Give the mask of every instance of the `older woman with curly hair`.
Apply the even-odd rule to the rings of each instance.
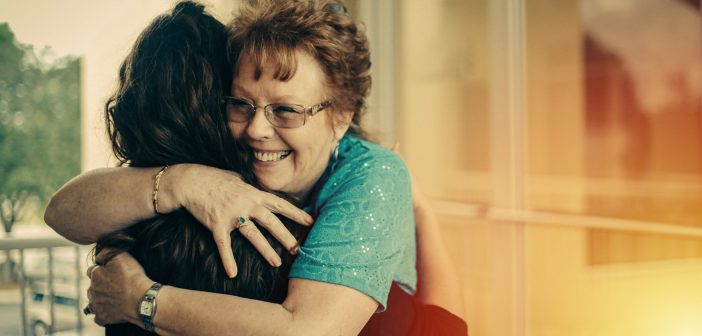
[[[187,158],[190,147],[169,130],[174,129],[202,138],[211,137],[201,131],[215,125],[187,113],[200,113],[192,105],[214,102],[204,91],[218,89],[214,86],[202,90],[178,92],[178,84],[201,80],[189,69],[181,69],[182,76],[173,77],[168,99],[159,100],[161,112],[151,116],[168,127],[145,128],[141,120],[144,104],[127,105],[130,92],[137,100],[155,94],[148,88],[118,92],[108,110],[118,154],[134,166],[165,165],[152,169],[121,168],[79,177],[58,192],[47,211],[47,222],[59,232],[75,241],[88,242],[158,214],[183,217],[183,208],[211,232],[229,277],[237,274],[231,244],[248,239],[270,265],[279,266],[284,263],[257,226],[264,227],[290,254],[297,254],[289,271],[288,290],[280,302],[262,302],[256,294],[233,296],[181,288],[177,281],[165,286],[148,277],[143,268],[131,255],[102,252],[96,258],[101,267],[91,269],[90,306],[100,324],[128,321],[160,334],[359,334],[374,312],[385,311],[392,288],[408,298],[416,292],[414,206],[425,202],[413,203],[409,176],[403,162],[392,152],[367,141],[359,124],[370,85],[370,58],[365,37],[340,4],[332,0],[247,1],[229,29],[229,53],[234,75],[229,94],[223,97],[228,131],[241,148],[243,166],[249,161],[255,180],[263,189],[285,195],[308,213],[301,212],[282,199],[249,186],[216,160]],[[461,315],[455,283],[431,290],[438,276],[429,269],[423,297],[427,303]],[[302,247],[295,242],[304,235],[294,234],[272,213],[280,213],[302,223],[315,222]],[[139,65],[134,60],[122,69],[121,86],[152,75],[139,72],[126,76]],[[89,209],[69,207],[76,201],[92,199],[99,194],[103,200],[95,200]],[[144,144],[155,139],[167,145],[150,152]],[[207,149],[216,153],[206,157],[226,157],[226,147]],[[170,151],[187,157],[173,158],[157,153]],[[148,260],[150,251],[142,249],[136,256]],[[204,241],[193,241],[201,253],[206,249]],[[433,220],[423,210],[418,222]],[[149,248],[163,247],[167,242],[156,243]],[[184,118],[170,118],[179,110]],[[106,240],[101,246],[119,246]],[[445,295],[446,287],[454,289],[452,295]],[[132,112],[120,108],[120,104],[133,108]],[[126,234],[139,237],[141,231]],[[248,264],[241,274],[251,271]]]

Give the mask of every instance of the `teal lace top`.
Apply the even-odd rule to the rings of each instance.
[[[410,294],[414,294],[417,278],[415,266],[416,246],[410,179],[404,162],[392,151],[348,134],[340,141],[338,159],[332,158],[326,170],[312,192],[312,198],[305,210],[317,219],[293,264],[289,276],[342,285],[355,289],[373,298],[380,304],[379,311],[384,311],[393,280]]]

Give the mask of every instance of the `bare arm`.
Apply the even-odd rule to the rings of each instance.
[[[457,274],[449,253],[442,238],[438,221],[432,208],[428,197],[421,191],[415,178],[411,175],[413,207],[416,226],[418,282],[418,297],[421,303],[442,307],[458,317],[463,318],[464,314],[463,298]],[[391,149],[399,155],[400,144],[396,143]]]
[[[288,202],[274,195],[259,190],[245,183],[233,172],[195,164],[177,164],[169,168],[161,177],[158,198],[159,211],[164,214],[183,207],[212,232],[226,270],[230,277],[236,276],[237,270],[231,247],[230,233],[237,228],[239,219],[243,217],[251,219],[271,233],[287,249],[292,251],[298,242],[273,213],[279,213],[301,224],[310,225],[313,221],[311,216]],[[152,205],[153,178],[161,168],[104,168],[85,173],[71,180],[54,195],[45,211],[45,222],[57,232],[72,241],[85,244],[92,243],[102,236],[156,215]],[[274,266],[280,266],[281,260],[261,233],[255,226],[246,226],[246,237],[259,252]]]
[[[226,335],[236,331],[236,335],[357,335],[379,304],[368,296],[348,287],[303,279],[291,279],[286,300],[281,304],[270,303],[221,294],[193,291],[167,286],[163,287],[158,295],[157,313],[154,322],[158,335]],[[143,294],[153,282],[144,275],[143,270],[130,255],[123,253],[110,260],[106,266],[98,267],[92,274],[89,296],[98,316],[108,316],[110,320],[100,320],[96,316],[96,322],[101,324],[125,321],[138,325],[142,325],[136,313],[136,308]],[[118,285],[124,283],[134,284],[130,286]],[[105,302],[94,301],[99,299]]]
[[[420,196],[421,200],[415,199],[414,211],[417,230],[418,299],[423,303],[442,307],[460,318],[464,318],[463,298],[456,271],[442,237],[437,219],[426,197]]]
[[[289,295],[283,304],[275,304],[219,294],[197,292],[173,287],[165,287],[159,298],[163,305],[156,320],[157,333],[163,335],[223,335],[235,330],[241,335],[357,335],[376,309],[378,303],[369,297],[355,290],[343,286],[301,279],[291,279],[289,287]],[[221,318],[221,312],[229,312],[225,318]],[[207,306],[211,307],[210,312],[202,308]],[[188,316],[190,321],[186,321],[181,316]],[[207,322],[202,324],[193,321]]]
[[[127,227],[139,221],[155,216],[151,203],[152,179],[160,168],[156,168],[103,168],[84,173],[74,178],[61,187],[51,199],[46,209],[44,216],[45,222],[58,233],[70,240],[82,244],[92,244],[104,235]],[[162,192],[159,198],[159,207],[165,212],[173,211],[177,206],[169,199],[167,192]],[[178,167],[173,167],[169,174],[177,173]],[[163,183],[165,187],[170,183]],[[164,179],[171,177],[167,175]]]

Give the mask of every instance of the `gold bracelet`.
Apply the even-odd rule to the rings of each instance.
[[[160,180],[162,176],[169,167],[170,166],[166,165],[165,166],[161,168],[159,172],[154,176],[153,190],[152,195],[152,203],[154,212],[159,215],[163,215],[162,214],[158,209],[158,193],[160,184]]]

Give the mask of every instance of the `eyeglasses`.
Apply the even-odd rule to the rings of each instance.
[[[327,100],[319,104],[310,107],[294,104],[290,104],[274,103],[267,105],[263,108],[265,117],[273,126],[283,128],[296,128],[305,125],[308,118],[316,114],[332,104],[332,100]],[[238,98],[225,95],[224,100],[226,104],[229,121],[240,123],[248,123],[255,114],[257,108],[253,103],[242,98]]]

